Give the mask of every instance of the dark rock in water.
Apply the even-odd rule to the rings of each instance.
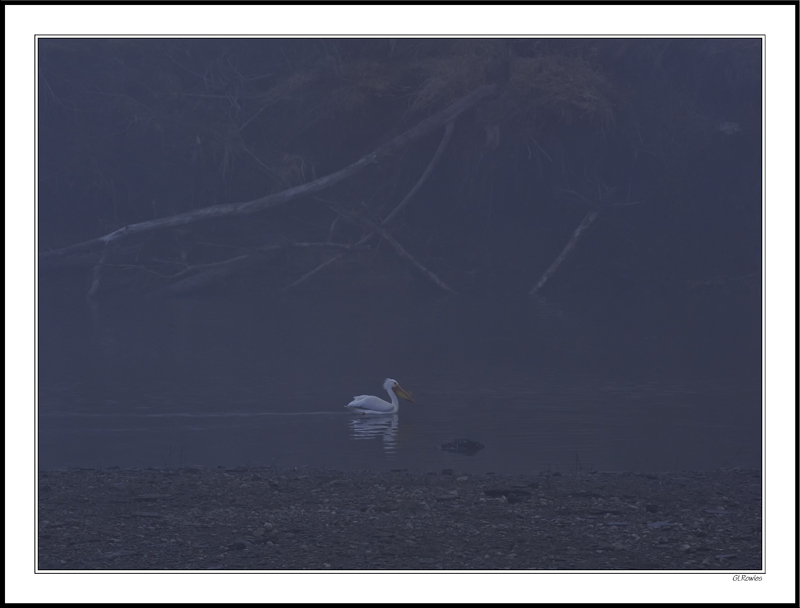
[[[458,453],[468,455],[473,455],[484,448],[483,444],[479,443],[479,442],[464,438],[459,438],[451,442],[440,445],[442,450],[454,453]]]

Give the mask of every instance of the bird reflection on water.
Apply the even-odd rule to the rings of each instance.
[[[397,444],[397,435],[399,427],[399,416],[395,414],[363,416],[350,419],[350,429],[352,438],[357,440],[366,439],[373,439],[382,438],[384,450],[388,453],[395,453]]]

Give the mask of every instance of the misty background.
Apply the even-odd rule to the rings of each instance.
[[[761,39],[173,39],[38,39],[38,191],[39,299],[38,368],[39,466],[311,466],[342,468],[488,471],[713,469],[722,466],[761,466],[761,160]],[[403,402],[398,415],[367,420],[343,410],[354,394],[380,394],[387,375],[415,394],[416,404]],[[458,113],[329,186],[322,181],[476,94],[490,91]],[[290,191],[297,193],[281,204],[245,213],[203,217],[202,212]],[[92,239],[145,222],[153,226],[106,246]],[[472,456],[441,449],[441,445],[467,437],[485,446]]]

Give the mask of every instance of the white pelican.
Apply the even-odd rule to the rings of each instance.
[[[387,378],[383,384],[384,389],[389,393],[391,399],[390,403],[376,396],[366,395],[356,396],[346,407],[354,411],[364,414],[393,414],[399,411],[399,407],[398,396],[415,404],[415,402],[411,395],[399,386],[396,380]]]

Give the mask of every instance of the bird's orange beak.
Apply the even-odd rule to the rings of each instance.
[[[411,394],[403,389],[398,385],[393,387],[393,390],[397,396],[413,403],[416,403]]]

